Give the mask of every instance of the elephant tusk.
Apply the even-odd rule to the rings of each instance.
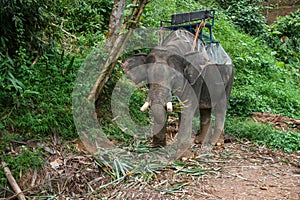
[[[172,112],[173,110],[172,102],[168,102],[166,106],[167,108],[167,110],[168,112]]]
[[[150,104],[150,103],[146,101],[142,107],[141,106],[140,111],[144,112],[145,111],[149,108]]]

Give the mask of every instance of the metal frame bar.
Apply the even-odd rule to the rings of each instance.
[[[193,33],[195,33],[194,31],[197,25],[199,26],[201,22],[190,24],[182,24],[185,23],[199,20],[204,21],[211,19],[211,23],[206,23],[205,25],[209,30],[209,38],[211,43],[212,41],[212,26],[214,26],[214,20],[215,10],[199,10],[201,11],[197,11],[186,13],[173,14],[171,17],[171,21],[164,20],[160,21],[160,26],[166,29],[172,30],[172,31],[180,29],[185,29]],[[200,39],[203,39],[203,34],[201,29],[199,36]],[[163,23],[168,23],[172,26],[169,26],[163,27]],[[178,25],[181,24],[183,25]]]

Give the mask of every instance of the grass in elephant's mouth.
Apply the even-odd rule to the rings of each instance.
[[[169,116],[168,119],[166,130],[167,130],[166,133],[167,144],[171,144],[174,140],[178,132],[179,123],[179,119],[177,117],[173,116]]]

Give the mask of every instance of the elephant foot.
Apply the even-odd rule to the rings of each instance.
[[[194,139],[194,143],[197,144],[201,144],[206,143],[204,141],[206,137],[207,133],[208,134],[210,133],[204,132],[201,131],[197,132]]]
[[[186,160],[186,159],[193,158],[194,157],[194,153],[191,147],[191,140],[190,142],[186,141],[182,142],[183,141],[178,141],[176,148],[176,158],[174,159],[179,159]]]
[[[202,136],[199,134],[195,136],[194,143],[197,144],[202,144],[203,140]]]
[[[195,155],[194,154],[193,150],[190,148],[189,148],[182,150],[183,149],[178,149],[176,153],[176,159],[180,159],[185,160],[192,158],[194,158]]]
[[[222,138],[223,139],[219,138],[216,143],[215,145],[218,146],[223,146],[224,144],[224,139]]]
[[[218,146],[223,146],[225,142],[224,141],[224,131],[221,131],[221,133],[215,145]]]
[[[212,138],[206,138],[207,141],[205,143],[204,140],[205,140],[203,134],[200,133],[195,136],[194,143],[197,144],[208,144],[218,146],[223,146],[224,144],[224,132],[222,131],[218,139],[216,140]]]
[[[161,147],[166,146],[166,137],[159,137],[154,135],[153,138],[152,143],[153,147]]]

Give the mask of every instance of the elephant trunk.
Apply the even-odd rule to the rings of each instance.
[[[153,104],[151,108],[153,119],[154,117],[154,122],[157,124],[161,124],[159,125],[165,124],[166,120],[166,112],[165,108],[162,105],[158,104],[154,104],[154,106]]]

